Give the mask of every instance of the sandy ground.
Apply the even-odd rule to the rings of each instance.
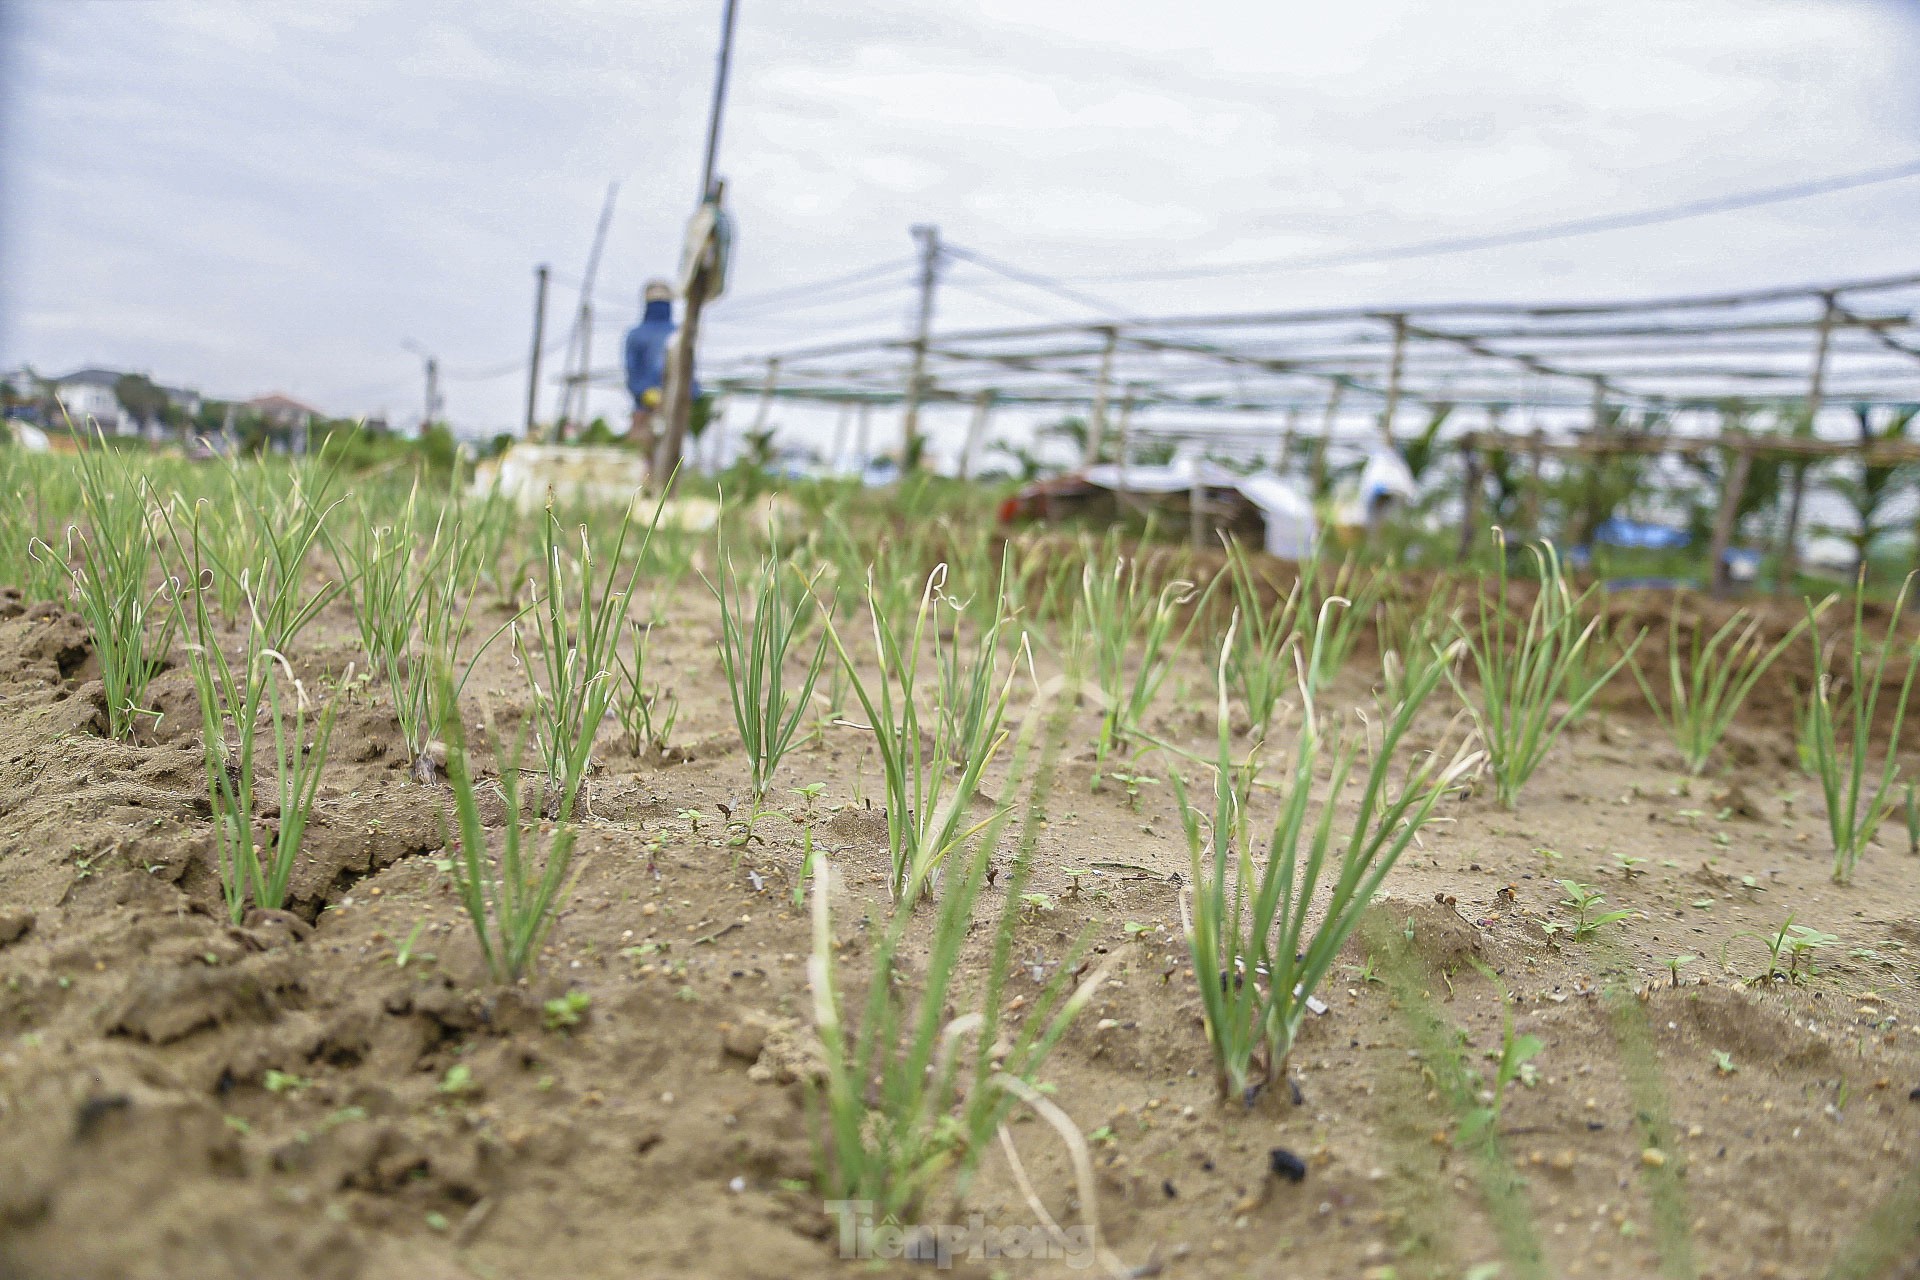
[[[683,706],[669,757],[634,759],[607,732],[581,838],[584,872],[530,985],[490,987],[442,867],[447,792],[412,782],[380,692],[361,689],[343,712],[290,915],[230,927],[218,907],[191,684],[177,667],[157,679],[160,721],[131,745],[107,741],[83,627],[53,605],[0,602],[0,1277],[795,1277],[840,1271],[838,1227],[806,1185],[812,1158],[801,1076],[808,1072],[807,917],[792,904],[805,805],[785,789],[822,781],[814,838],[840,869],[833,921],[850,966],[884,905],[884,821],[868,804],[880,784],[858,729],[825,725],[788,760],[775,792],[786,802],[743,855],[715,827],[746,781],[715,658],[716,612],[696,582],[665,607],[653,664]],[[1274,1089],[1251,1110],[1217,1100],[1178,919],[1188,855],[1162,759],[1133,799],[1115,782],[1091,789],[1092,712],[1079,713],[1046,810],[1012,997],[1027,998],[1084,926],[1116,968],[1045,1071],[1057,1103],[1091,1136],[1104,1237],[1125,1265],[1169,1276],[1474,1276],[1537,1247],[1552,1277],[1920,1275],[1920,864],[1893,823],[1845,889],[1832,884],[1818,787],[1794,767],[1784,667],[1740,723],[1710,778],[1682,787],[1678,759],[1626,678],[1557,748],[1511,814],[1482,794],[1450,802],[1386,884],[1387,898],[1330,982],[1293,1061],[1299,1104]],[[1541,1039],[1533,1083],[1511,1086],[1491,1155],[1455,1141],[1461,1064],[1489,1083],[1502,1036],[1505,987],[1516,1032]],[[1065,1225],[1083,1218],[1065,1151],[1043,1124],[1012,1128],[1040,1199]],[[1206,671],[1188,658],[1163,692],[1155,727],[1197,745],[1212,731]],[[1762,943],[1789,917],[1834,935],[1807,981],[1765,981]],[[1034,1220],[997,1150],[954,1220],[1024,1228]],[[353,622],[337,603],[300,641],[296,665],[319,684],[359,657]],[[1576,943],[1541,927],[1570,917],[1558,879],[1582,880],[1636,916]],[[525,682],[502,646],[476,674],[468,700],[512,722]],[[959,1274],[1083,1274],[1071,1260],[961,1260]],[[541,1003],[569,989],[592,997],[579,1026],[548,1029]],[[1361,652],[1329,702],[1365,705],[1374,658]],[[1438,742],[1459,705],[1441,694],[1419,732]],[[1299,1182],[1271,1173],[1276,1147],[1305,1163]],[[1665,618],[1655,601],[1617,605],[1623,617]]]

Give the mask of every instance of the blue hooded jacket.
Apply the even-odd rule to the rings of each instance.
[[[676,329],[670,300],[646,301],[642,321],[627,332],[625,340],[624,361],[628,388],[637,405],[645,392],[663,388],[666,369],[666,357],[669,343]]]

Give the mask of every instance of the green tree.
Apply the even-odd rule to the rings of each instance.
[[[1690,489],[1687,507],[1689,533],[1704,546],[1711,537],[1729,458],[1718,453],[1686,456],[1682,464],[1698,483]],[[1736,509],[1734,527],[1736,532],[1752,517],[1773,509],[1781,498],[1787,473],[1783,459],[1755,454]],[[1720,408],[1720,426],[1722,435],[1753,429],[1754,407],[1736,399],[1723,402]]]
[[[1438,436],[1455,407],[1452,403],[1442,401],[1430,405],[1429,419],[1422,431],[1400,443],[1400,453],[1417,486],[1423,485],[1426,474],[1439,455]]]
[[[142,374],[123,374],[116,380],[114,388],[115,398],[128,415],[143,426],[160,419],[169,402],[166,392]]]
[[[1873,545],[1897,526],[1887,517],[1886,508],[1897,487],[1904,483],[1911,470],[1907,464],[1869,465],[1862,461],[1856,475],[1835,476],[1827,484],[1848,506],[1855,517],[1855,528],[1840,531],[1855,549],[1857,563],[1864,564]],[[1911,427],[1920,406],[1912,405],[1889,409],[1879,429],[1874,427],[1874,406],[1862,404],[1854,407],[1862,446],[1909,440]]]

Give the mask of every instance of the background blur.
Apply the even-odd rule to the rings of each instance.
[[[1373,4],[827,0],[784,6],[744,0],[720,166],[739,229],[730,295],[707,315],[706,360],[833,338],[904,331],[910,316],[909,223],[934,221],[954,241],[1148,313],[1422,299],[1613,297],[1803,282],[1911,269],[1920,231],[1920,177],[1705,217],[1510,247],[1318,268],[1268,266],[1184,279],[1112,279],[1159,269],[1346,254],[1715,197],[1920,158],[1920,6],[1859,0],[1491,0]],[[332,414],[420,418],[420,359],[403,342],[439,356],[447,417],[463,436],[516,429],[522,408],[534,264],[553,264],[552,339],[563,336],[607,183],[622,184],[596,289],[598,363],[611,362],[646,277],[673,274],[694,197],[719,18],[717,3],[442,4],[403,0],[303,4],[13,0],[0,11],[0,368],[128,368],[221,397],[283,392]],[[957,266],[940,292],[938,328],[1089,314],[1067,298]],[[751,296],[898,259],[887,287],[753,304]],[[592,412],[623,413],[623,395],[596,391]]]

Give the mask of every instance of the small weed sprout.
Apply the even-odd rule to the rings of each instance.
[[[1561,901],[1561,905],[1573,908],[1578,915],[1571,929],[1573,940],[1583,941],[1595,935],[1605,925],[1628,919],[1635,914],[1632,910],[1596,911],[1606,900],[1603,894],[1574,880],[1564,878],[1558,882],[1567,895]]]
[[[1478,698],[1469,695],[1457,676],[1452,677],[1462,698],[1473,709],[1485,746],[1499,804],[1510,809],[1567,724],[1579,716],[1611,675],[1629,660],[1639,643],[1638,637],[1598,678],[1582,678],[1585,687],[1576,693],[1571,689],[1601,620],[1597,616],[1582,626],[1578,618],[1592,591],[1574,596],[1552,544],[1529,548],[1538,563],[1542,582],[1523,626],[1509,624],[1505,543],[1500,538],[1501,564],[1497,580],[1498,598],[1489,605],[1484,589],[1480,595],[1477,629],[1461,628],[1478,674]]]
[[[1916,794],[1915,783],[1909,782],[1904,787],[1904,814],[1905,826],[1909,840],[1909,855],[1920,856],[1920,795]]]
[[[1790,982],[1799,982],[1817,973],[1812,961],[1816,952],[1838,941],[1837,936],[1796,923],[1790,913],[1777,931],[1768,935],[1748,933],[1740,936],[1753,937],[1767,949],[1769,957],[1767,971],[1752,981],[1762,983],[1783,977]],[[1784,956],[1787,965],[1782,969],[1781,962]]]
[[[1138,772],[1125,773],[1116,771],[1108,775],[1115,781],[1124,785],[1129,811],[1138,814],[1141,790],[1144,786],[1157,785],[1160,780],[1156,777]]]
[[[1674,989],[1678,989],[1680,982],[1680,971],[1684,966],[1696,962],[1698,957],[1688,954],[1684,954],[1671,957],[1664,963],[1670,972],[1670,986]]]
[[[417,922],[404,941],[396,951],[394,964],[398,968],[405,968],[412,960],[418,939],[426,927],[427,921],[423,919]]]
[[[593,1001],[589,993],[577,990],[569,990],[562,995],[543,1002],[543,1022],[548,1031],[567,1031],[581,1024]]]
[[[1491,1136],[1497,1131],[1507,1091],[1516,1079],[1531,1087],[1536,1077],[1530,1063],[1546,1047],[1540,1038],[1530,1034],[1516,1035],[1511,999],[1502,987],[1503,1023],[1501,1049],[1495,1058],[1496,1066],[1493,1087],[1483,1098],[1484,1105],[1468,1110],[1459,1123],[1459,1135],[1462,1146],[1469,1145],[1484,1136]],[[1475,967],[1499,988],[1499,977],[1476,960]]]
[[[1636,661],[1629,666],[1657,719],[1667,728],[1691,775],[1699,776],[1753,687],[1809,624],[1809,619],[1801,620],[1773,645],[1767,647],[1760,632],[1761,619],[1741,609],[1703,642],[1700,628],[1694,629],[1690,649],[1682,650],[1678,607],[1669,609],[1668,646],[1668,687],[1664,706]]]
[[[1716,1073],[1723,1076],[1729,1076],[1736,1073],[1739,1069],[1733,1060],[1730,1052],[1721,1050],[1712,1050],[1711,1055],[1713,1059]]]
[[[1873,742],[1898,743],[1916,673],[1920,671],[1920,643],[1906,642],[1906,670],[1885,736],[1875,730],[1883,683],[1896,643],[1892,626],[1876,645],[1867,639],[1864,622],[1864,578],[1855,591],[1851,644],[1846,659],[1845,736],[1840,729],[1841,714],[1831,674],[1820,674],[1810,699],[1807,729],[1816,773],[1824,795],[1833,850],[1833,881],[1849,885],[1863,851],[1896,805],[1897,752],[1889,748],[1877,773],[1871,769],[1868,758]],[[1808,604],[1808,621],[1817,654],[1825,654],[1820,643],[1817,607]],[[1889,616],[1900,618],[1912,580],[1911,575],[1902,585]]]
[[[296,1093],[311,1086],[311,1079],[275,1069],[268,1069],[263,1073],[262,1087],[271,1094]]]
[[[1446,764],[1430,753],[1409,762],[1397,793],[1391,785],[1397,756],[1418,711],[1458,653],[1457,647],[1416,657],[1408,669],[1408,697],[1386,717],[1362,767],[1356,741],[1338,736],[1316,713],[1307,676],[1325,655],[1295,656],[1303,703],[1295,760],[1264,860],[1256,859],[1249,801],[1258,758],[1232,758],[1227,713],[1229,685],[1224,667],[1217,676],[1218,728],[1211,825],[1188,800],[1184,781],[1172,776],[1191,854],[1191,902],[1183,892],[1182,912],[1221,1094],[1252,1102],[1266,1085],[1285,1077],[1287,1059],[1311,1000],[1377,889],[1441,800],[1478,767],[1481,756],[1463,749]],[[1315,817],[1311,798],[1322,762],[1332,768],[1327,794],[1338,797],[1361,766],[1358,811],[1345,838],[1335,837],[1335,805],[1324,802]],[[1324,879],[1329,893],[1318,925],[1308,923]]]
[[[1786,942],[1790,976],[1814,976],[1817,972],[1813,963],[1814,954],[1838,941],[1837,935],[1829,934],[1805,925],[1792,924]]]
[[[792,790],[794,794],[803,798],[805,805],[803,816],[795,820],[803,825],[803,855],[801,865],[795,879],[793,893],[793,902],[796,909],[804,906],[806,887],[813,874],[818,859],[813,837],[813,821],[816,802],[825,789],[826,783],[817,781]]]

